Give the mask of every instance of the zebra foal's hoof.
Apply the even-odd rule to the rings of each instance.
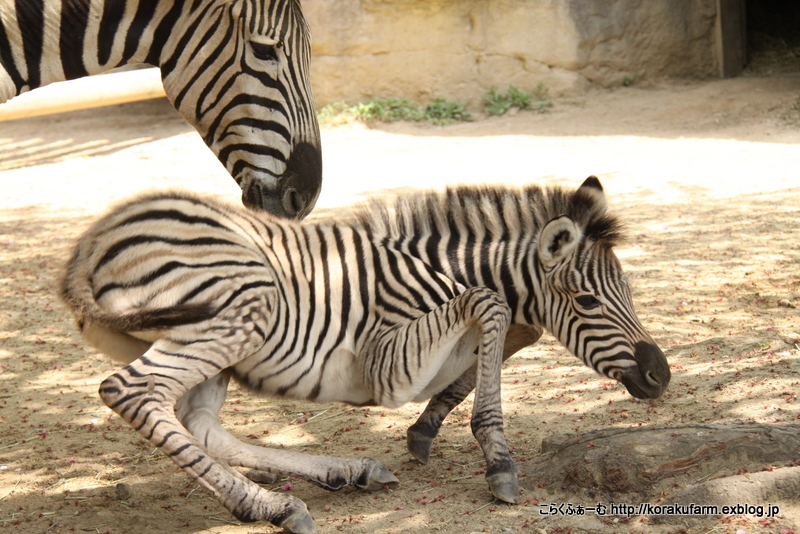
[[[280,493],[270,492],[248,482],[248,486],[244,488],[249,493],[243,497],[238,497],[236,492],[230,492],[227,499],[221,501],[238,520],[244,523],[267,521],[293,534],[312,534],[317,531],[314,521],[303,501],[293,496]],[[237,503],[233,506],[226,505],[232,500]]]
[[[316,527],[313,519],[307,509],[303,509],[298,511],[284,519],[279,523],[275,523],[276,525],[293,534],[312,534],[316,532]]]
[[[519,503],[519,489],[517,475],[514,473],[500,472],[486,477],[487,482],[492,493],[498,499],[513,504]]]
[[[425,435],[411,428],[407,429],[407,447],[412,456],[422,464],[426,464],[429,462],[431,450],[432,448],[433,438]]]
[[[378,491],[388,486],[389,489],[393,489],[399,484],[399,480],[385,467],[378,462],[370,475],[370,476],[366,489],[368,491]]]

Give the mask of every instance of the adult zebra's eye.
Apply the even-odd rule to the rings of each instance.
[[[583,296],[576,297],[575,300],[582,308],[587,309],[592,309],[601,306],[601,303],[598,299],[591,295],[581,295]]]
[[[278,61],[277,49],[280,45],[280,43],[268,44],[252,41],[250,43],[255,57],[260,60],[267,61]]]

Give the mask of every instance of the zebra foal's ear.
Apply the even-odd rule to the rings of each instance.
[[[578,189],[578,192],[583,194],[589,197],[591,205],[587,205],[581,206],[585,210],[589,210],[596,216],[602,215],[606,212],[607,206],[607,202],[603,188],[599,180],[596,176],[592,175],[585,180]]]
[[[580,237],[580,231],[574,222],[568,216],[562,216],[551,220],[545,225],[539,237],[538,247],[539,257],[543,265],[547,270],[553,267],[571,252],[578,244]]]
[[[595,175],[591,175],[582,183],[581,187],[591,188],[601,193],[603,192],[603,188],[599,180]]]

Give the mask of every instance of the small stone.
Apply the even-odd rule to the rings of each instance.
[[[116,488],[116,496],[118,500],[124,501],[128,501],[132,496],[132,486],[126,483],[122,482],[117,484],[115,490]]]
[[[795,305],[788,299],[783,298],[785,299],[780,299],[778,302],[779,306],[790,308],[795,308]]]
[[[792,345],[800,343],[800,335],[799,335],[795,333],[790,333],[782,336],[782,340],[789,345]]]

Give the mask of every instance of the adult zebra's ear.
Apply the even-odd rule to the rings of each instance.
[[[545,226],[540,235],[538,245],[539,258],[546,270],[550,270],[564,258],[572,252],[577,245],[580,239],[580,231],[575,223],[568,216],[562,216],[551,220]]]

